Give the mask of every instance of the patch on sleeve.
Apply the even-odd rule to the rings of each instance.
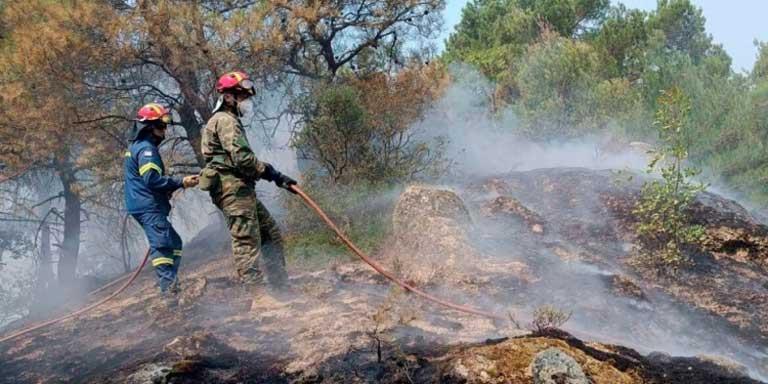
[[[146,157],[150,157],[154,154],[153,153],[151,150],[147,150],[143,152],[143,156]]]

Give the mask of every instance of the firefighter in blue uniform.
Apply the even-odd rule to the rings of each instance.
[[[137,130],[128,151],[125,155],[125,200],[127,210],[143,228],[150,246],[150,256],[157,275],[158,283],[163,299],[163,303],[166,307],[176,305],[178,290],[177,276],[182,254],[182,240],[168,220],[171,208],[169,201],[172,193],[180,188],[191,188],[198,184],[198,176],[188,176],[183,178],[166,176],[164,166],[158,150],[159,145],[165,138],[165,132],[171,120],[170,111],[159,104],[151,103],[142,107],[137,114]]]

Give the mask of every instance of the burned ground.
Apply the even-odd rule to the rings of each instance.
[[[416,219],[400,216],[395,218],[422,229],[416,239],[398,232],[399,242],[424,248],[429,242],[428,226],[446,226],[432,234],[461,236],[463,242],[443,241],[429,251],[452,261],[442,275],[423,274],[417,269],[433,266],[436,259],[405,254],[406,244],[396,256],[401,273],[431,277],[417,281],[423,288],[457,302],[511,315],[526,326],[533,308],[547,303],[574,313],[566,328],[573,336],[557,330],[535,335],[512,326],[435,307],[394,288],[361,263],[341,263],[319,270],[291,270],[293,293],[285,295],[246,291],[233,278],[227,234],[211,227],[185,246],[184,276],[185,302],[175,313],[157,314],[146,309],[158,299],[151,273],[144,273],[128,293],[89,314],[1,345],[0,379],[10,383],[144,383],[159,371],[173,383],[234,383],[431,382],[532,383],[530,364],[536,353],[554,346],[575,358],[594,383],[755,383],[743,373],[756,375],[765,358],[766,316],[765,228],[735,203],[710,194],[693,205],[694,218],[707,226],[709,240],[698,254],[695,266],[679,279],[647,273],[630,264],[633,242],[629,210],[638,183],[616,184],[615,173],[572,169],[553,169],[507,174],[456,188],[460,200],[439,192],[458,214]],[[392,250],[377,256],[392,269]],[[415,193],[433,195],[422,188]],[[699,357],[673,358],[677,354]]]

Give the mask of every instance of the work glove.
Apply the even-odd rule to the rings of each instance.
[[[275,184],[280,188],[282,188],[287,190],[292,193],[296,194],[296,192],[290,187],[293,185],[297,185],[297,181],[286,175],[282,174],[281,173],[277,180],[275,180]]]
[[[270,181],[275,183],[277,187],[288,190],[290,193],[297,193],[290,188],[291,185],[297,185],[296,181],[290,177],[283,174],[278,171],[269,163],[265,163],[265,170],[263,173],[261,178],[265,180]]]
[[[199,176],[197,175],[193,175],[191,176],[187,176],[183,178],[182,182],[183,186],[185,189],[192,188],[198,185],[199,181]]]

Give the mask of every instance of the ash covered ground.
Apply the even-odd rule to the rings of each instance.
[[[362,263],[336,263],[319,270],[291,270],[292,295],[246,291],[234,281],[227,234],[219,226],[206,229],[185,247],[184,294],[181,307],[173,313],[153,313],[147,308],[158,299],[152,275],[146,272],[126,294],[89,314],[0,345],[0,381],[12,383],[148,383],[152,382],[193,383],[471,382],[476,383],[532,383],[537,380],[536,356],[553,347],[576,360],[585,376],[596,383],[752,383],[766,378],[768,323],[768,230],[735,202],[707,193],[691,207],[693,221],[706,226],[707,239],[694,255],[695,266],[673,277],[651,273],[631,263],[635,242],[630,211],[638,190],[638,182],[621,182],[615,173],[577,168],[555,168],[503,174],[452,187],[414,186],[403,192],[393,214],[394,233],[376,257],[404,279],[444,298],[499,313],[510,314],[521,327],[438,308],[395,288]],[[548,304],[573,314],[561,331],[552,329],[532,334],[526,327],[535,308]]]

